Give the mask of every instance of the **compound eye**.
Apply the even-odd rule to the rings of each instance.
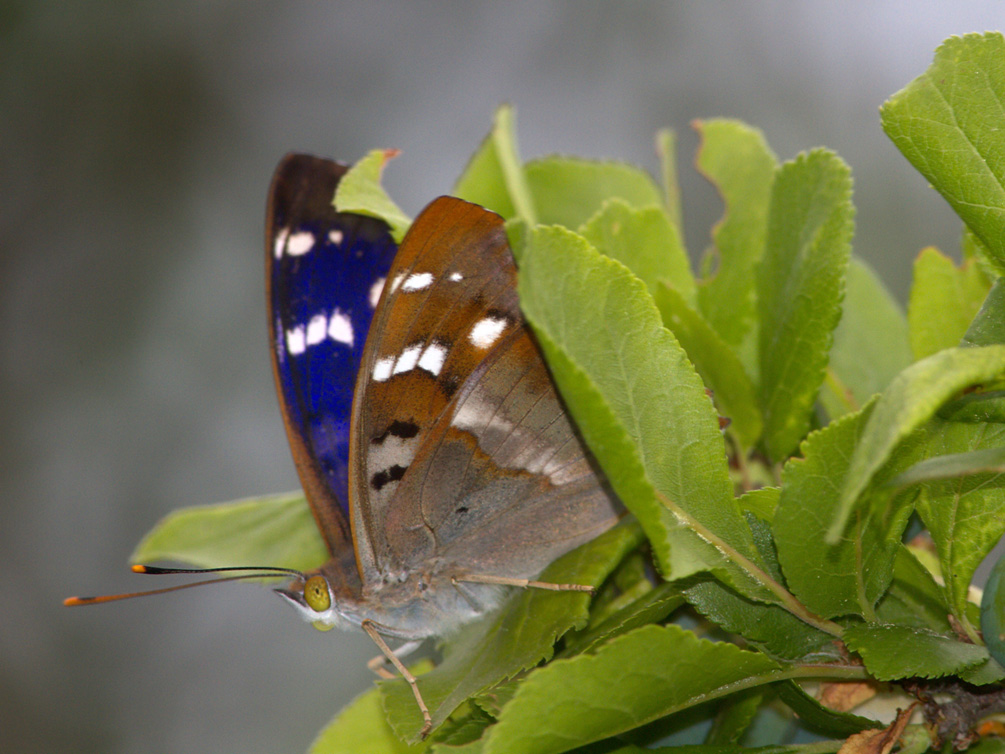
[[[331,605],[331,598],[326,579],[318,574],[308,579],[304,586],[304,598],[306,602],[314,611],[319,613],[327,611]]]

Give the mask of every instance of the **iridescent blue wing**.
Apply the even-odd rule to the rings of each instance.
[[[338,553],[352,541],[348,522],[348,478],[350,423],[353,391],[374,309],[397,248],[385,223],[365,216],[335,212],[332,202],[337,184],[347,168],[333,161],[292,153],[282,160],[274,175],[269,196],[266,233],[266,273],[273,368],[285,426],[302,486],[331,552]]]

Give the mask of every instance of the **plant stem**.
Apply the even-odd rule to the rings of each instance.
[[[730,431],[730,436],[732,440],[735,451],[734,460],[741,479],[741,486],[744,493],[749,492],[752,487],[749,468],[745,452],[741,444],[735,434]]]
[[[849,413],[857,412],[861,407],[850,389],[837,376],[832,367],[828,366],[825,372],[825,377],[824,382],[834,393],[837,398],[845,407]]]

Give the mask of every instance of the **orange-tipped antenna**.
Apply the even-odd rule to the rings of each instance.
[[[63,604],[67,606],[77,606],[99,604],[115,601],[167,593],[205,585],[272,575],[290,575],[306,581],[305,573],[297,570],[279,567],[261,567],[257,566],[208,568],[204,569],[166,568],[143,565],[132,565],[131,570],[136,573],[159,575],[170,574],[198,574],[243,571],[254,571],[252,572],[156,589],[127,593],[86,597],[71,597],[64,599]]]

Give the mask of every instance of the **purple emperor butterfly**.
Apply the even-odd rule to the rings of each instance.
[[[624,510],[600,477],[561,402],[518,305],[515,266],[500,216],[451,196],[438,198],[421,211],[397,250],[386,226],[376,219],[333,211],[332,196],[345,167],[313,157],[289,154],[278,166],[269,196],[266,251],[273,366],[285,425],[304,492],[330,552],[329,561],[278,591],[317,628],[362,626],[410,684],[429,731],[432,721],[414,679],[398,658],[428,637],[439,636],[494,609],[505,595],[500,585],[582,590],[586,587],[531,581],[552,561],[615,524]],[[384,638],[405,642],[392,652]],[[73,598],[72,605],[109,599]]]
[[[413,642],[444,633],[491,610],[500,600],[499,584],[520,584],[533,578],[553,560],[614,524],[621,509],[599,478],[554,389],[543,360],[518,307],[515,266],[500,216],[456,198],[440,197],[417,217],[395,256],[374,313],[358,370],[352,404],[348,460],[348,522],[354,547],[344,546],[346,523],[331,487],[318,473],[326,448],[289,418],[308,412],[312,389],[283,389],[299,359],[312,359],[310,347],[294,357],[289,354],[287,333],[274,333],[275,369],[296,463],[314,513],[331,548],[331,560],[304,582],[282,592],[306,619],[320,626],[362,625],[393,661],[382,636]],[[288,304],[277,281],[281,242],[288,246],[296,228],[277,219],[289,215],[285,205],[302,200],[286,195],[293,162],[282,163],[274,180],[268,234],[272,319]],[[430,719],[409,673],[395,662],[412,684],[428,725]]]

